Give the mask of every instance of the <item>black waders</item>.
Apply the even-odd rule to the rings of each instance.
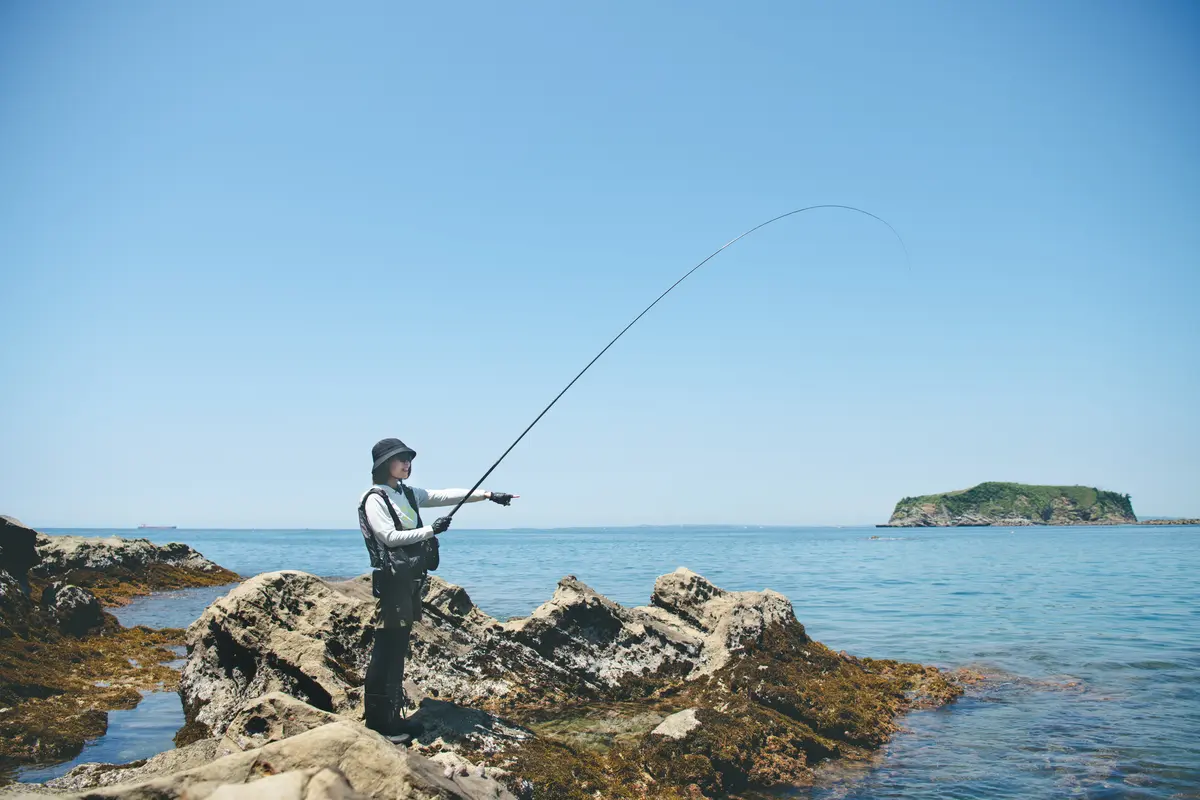
[[[428,568],[437,568],[437,541],[388,550],[374,538],[366,518],[365,499],[359,509],[360,523],[373,568],[373,594],[378,600],[378,614],[372,651],[364,682],[364,721],[367,727],[389,738],[411,737],[419,733],[404,717],[404,671],[414,622],[420,618],[423,589]],[[400,528],[399,518],[383,490],[371,490],[383,497],[396,527]],[[420,519],[415,498],[408,487],[401,486],[408,501]]]
[[[393,629],[377,628],[370,662],[366,673],[364,691],[365,723],[367,727],[386,736],[396,736],[415,733],[407,729],[403,715],[404,695],[403,684],[405,662],[412,630],[410,624]]]

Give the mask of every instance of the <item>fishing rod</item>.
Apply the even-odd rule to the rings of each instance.
[[[911,267],[911,259],[906,245],[894,227],[884,219],[872,213],[853,206],[836,204],[820,204],[797,209],[772,218],[745,231],[716,250],[693,267],[660,295],[627,325],[579,372],[529,425],[482,476],[452,510],[448,516],[452,517],[526,435],[558,401],[591,367],[606,352],[636,323],[668,294],[693,273],[733,244],[766,226],[783,219],[802,213],[818,209],[839,209],[859,213],[876,220],[888,227],[899,242],[905,254],[906,261]]]

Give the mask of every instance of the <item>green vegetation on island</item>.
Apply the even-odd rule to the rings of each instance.
[[[898,502],[886,527],[926,527],[977,526],[1137,524],[1129,495],[1082,486],[1052,486],[999,482],[985,482],[969,489],[905,498]]]

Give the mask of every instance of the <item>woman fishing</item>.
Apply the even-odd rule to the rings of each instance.
[[[399,743],[416,734],[402,715],[404,669],[413,623],[420,619],[423,588],[429,570],[436,569],[439,561],[438,535],[450,528],[451,516],[440,517],[431,525],[423,526],[419,509],[444,506],[488,500],[507,506],[516,495],[497,492],[456,489],[430,490],[407,486],[402,482],[409,478],[416,453],[399,439],[390,438],[379,441],[372,449],[372,487],[363,495],[358,507],[359,524],[371,559],[373,593],[377,599],[375,637],[364,686],[365,725]]]
[[[385,439],[372,448],[374,485],[364,496],[359,508],[360,525],[371,556],[375,594],[380,600],[375,644],[366,678],[366,725],[382,733],[404,733],[404,720],[400,717],[404,660],[414,619],[419,618],[422,590],[427,570],[436,568],[438,557],[436,534],[444,532],[463,503],[489,499],[507,506],[515,495],[476,491],[514,448],[579,379],[604,355],[626,332],[683,281],[730,246],[762,228],[789,217],[818,209],[839,209],[858,213],[879,221],[890,229],[909,259],[906,245],[890,222],[852,205],[822,204],[795,209],[754,226],[715,250],[671,285],[630,322],[560,391],[470,490],[427,491],[404,486],[400,481],[409,477],[415,452],[397,439]],[[429,526],[422,527],[418,508],[455,504],[455,508]]]

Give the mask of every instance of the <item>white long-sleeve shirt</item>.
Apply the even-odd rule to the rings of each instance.
[[[376,485],[371,489],[382,489],[392,504],[401,523],[401,528],[397,530],[391,514],[378,494],[373,494],[368,497],[366,492],[360,500],[360,505],[366,498],[365,513],[372,533],[383,546],[393,548],[411,544],[428,539],[435,535],[430,525],[417,528],[417,514],[408,502],[403,492],[386,485]],[[467,495],[467,489],[453,489],[429,490],[409,486],[420,508],[455,505]],[[486,492],[478,489],[466,502],[478,502],[486,499]]]

